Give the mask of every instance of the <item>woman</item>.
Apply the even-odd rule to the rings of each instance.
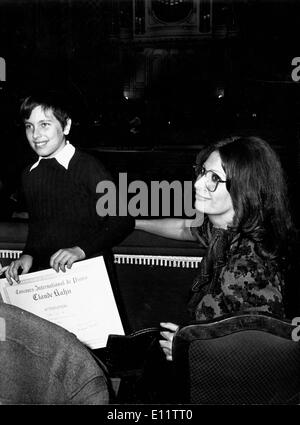
[[[199,273],[192,287],[193,294],[189,303],[189,310],[195,320],[209,320],[226,314],[247,311],[261,311],[284,317],[283,295],[285,271],[288,263],[289,239],[292,233],[292,222],[288,206],[287,191],[280,162],[272,148],[264,140],[254,137],[237,137],[220,141],[203,149],[197,157],[195,190],[196,194],[195,207],[197,211],[204,214],[203,224],[195,228],[193,220],[177,219],[147,220],[136,220],[136,229],[143,230],[167,237],[186,240],[197,240],[207,248],[207,255],[202,261]],[[161,323],[166,330],[160,333],[165,339],[159,342],[168,360],[172,360],[171,348],[173,336],[178,326],[171,323]]]

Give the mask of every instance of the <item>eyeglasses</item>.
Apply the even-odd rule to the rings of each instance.
[[[206,179],[206,185],[207,189],[211,192],[215,192],[217,188],[219,183],[226,183],[226,180],[222,180],[214,171],[210,170],[205,170],[204,166],[199,165],[195,165],[193,166],[196,176],[197,180],[205,175]]]

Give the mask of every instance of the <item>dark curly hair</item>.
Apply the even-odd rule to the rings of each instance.
[[[278,156],[268,143],[259,137],[232,137],[217,142],[204,148],[197,156],[197,165],[202,165],[213,151],[219,152],[227,181],[226,185],[231,197],[235,214],[231,228],[235,232],[248,237],[257,242],[262,249],[267,251],[268,255],[285,255],[288,250],[290,239],[294,229],[290,212],[285,176]]]

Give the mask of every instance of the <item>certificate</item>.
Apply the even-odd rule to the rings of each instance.
[[[92,349],[101,348],[106,346],[108,335],[113,334],[124,335],[124,331],[103,257],[98,257],[74,263],[71,269],[66,269],[66,272],[57,272],[53,269],[20,275],[20,284],[9,285],[6,279],[0,279],[0,291],[4,302],[19,307],[58,325],[75,334],[77,338]]]

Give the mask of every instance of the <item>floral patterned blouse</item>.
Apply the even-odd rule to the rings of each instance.
[[[195,235],[200,243],[208,248],[207,256],[202,261],[198,275],[195,280],[192,289],[193,294],[189,304],[189,310],[195,320],[209,320],[226,314],[250,311],[266,312],[284,318],[283,293],[284,283],[283,274],[276,258],[259,254],[259,248],[255,242],[247,238],[243,238],[239,235],[233,236],[232,231],[214,228],[206,218],[203,225],[197,228],[191,228],[191,232]]]

